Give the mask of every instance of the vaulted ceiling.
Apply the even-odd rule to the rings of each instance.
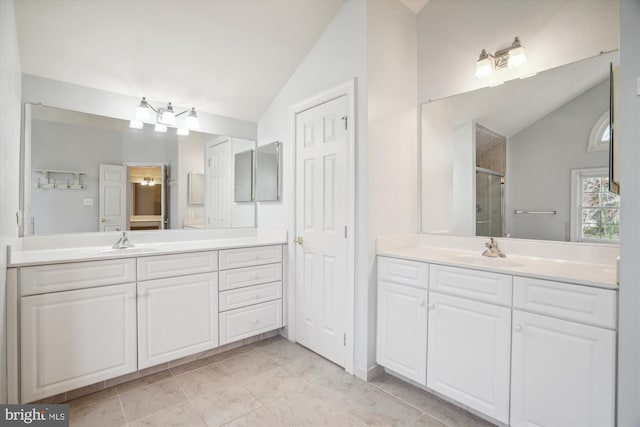
[[[260,117],[343,4],[343,0],[57,0],[16,0],[15,4],[22,68],[22,72],[118,93],[171,102],[177,105],[194,106],[201,111],[253,121]]]

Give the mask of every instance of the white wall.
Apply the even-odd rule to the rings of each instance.
[[[417,229],[418,178],[417,139],[418,118],[417,101],[417,24],[415,14],[398,1],[369,0],[367,10],[368,128],[367,134],[368,168],[368,275],[368,318],[367,367],[371,368],[375,363],[376,306],[377,292],[377,265],[375,261],[375,237],[392,233],[414,233]],[[364,252],[358,252],[357,257],[362,259]]]
[[[356,253],[364,255],[357,261],[356,294],[356,369],[367,368],[368,288],[367,284],[369,267],[367,256],[369,248],[367,241],[367,171],[367,111],[366,14],[367,2],[359,0],[348,0],[342,7],[258,122],[258,146],[277,141],[282,142],[283,176],[283,188],[281,202],[258,202],[258,223],[261,228],[286,229],[292,237],[292,194],[294,177],[290,168],[292,163],[290,146],[291,112],[292,106],[312,96],[350,80],[356,78],[356,152],[357,186],[356,207],[357,222],[356,231]],[[292,245],[289,245],[289,258],[293,259]]]
[[[126,120],[131,120],[143,94],[138,97],[114,93],[92,88],[31,75],[23,74],[22,102],[39,103],[48,106]],[[256,123],[198,111],[199,123],[199,131],[206,133],[227,135],[250,139],[256,139]],[[169,100],[149,100],[149,102],[158,107],[164,106]],[[188,108],[173,106],[177,113]]]
[[[418,82],[420,103],[472,90],[597,55],[601,51],[617,49],[619,22],[617,1],[589,0],[555,0],[551,1],[529,0],[512,1],[508,0],[430,0],[418,15]],[[527,62],[523,68],[500,70],[491,77],[481,80],[475,77],[475,62],[483,48],[492,53],[511,44],[515,36],[519,36],[526,50]]]
[[[620,148],[621,196],[621,247],[619,305],[618,364],[618,426],[623,427],[640,426],[640,344],[640,221],[640,167],[640,94],[637,87],[640,76],[640,2],[636,0],[621,0],[620,9],[620,71],[618,83],[619,98],[616,131],[616,139]]]
[[[519,238],[553,240],[569,240],[569,226],[571,218],[571,169],[578,168],[608,167],[608,151],[587,152],[587,143],[592,127],[598,119],[609,107],[609,81],[607,79],[509,138],[507,145],[506,201],[509,207],[506,213],[507,231],[513,237]],[[513,215],[513,209],[526,210],[557,210],[557,215]]]
[[[16,214],[19,203],[20,120],[21,112],[20,96],[21,90],[21,69],[13,1],[0,1],[0,100],[0,167],[0,404],[7,403],[6,374],[6,325],[5,320],[6,296],[6,247],[17,238]]]

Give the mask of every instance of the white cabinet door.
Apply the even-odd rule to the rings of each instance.
[[[436,293],[429,292],[429,309],[427,383],[428,387],[504,423],[508,423],[509,415],[509,380],[510,358],[511,309]]]
[[[511,426],[605,427],[614,425],[615,383],[615,331],[513,310],[513,354],[511,386]]]
[[[218,297],[217,272],[180,277],[138,282],[138,362],[141,369],[216,347],[218,343]]]
[[[134,283],[22,297],[21,305],[21,401],[25,403],[95,383],[132,372],[136,370],[136,289]]]
[[[415,288],[379,280],[378,284],[377,337],[377,363],[421,384],[426,386],[427,327],[427,309],[426,305],[428,294],[427,290]]]

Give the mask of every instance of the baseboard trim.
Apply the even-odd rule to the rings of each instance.
[[[367,369],[356,367],[354,370],[354,375],[359,378],[365,381],[369,381],[376,377],[384,372],[384,368],[377,364]]]

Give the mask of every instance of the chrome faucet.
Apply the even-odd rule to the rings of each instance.
[[[123,230],[119,239],[112,247],[114,249],[122,249],[131,248],[135,246],[129,241],[127,233]]]
[[[489,242],[485,243],[485,247],[487,248],[482,254],[482,256],[491,257],[497,257],[506,258],[506,254],[500,249],[497,241],[492,237],[491,237]]]

